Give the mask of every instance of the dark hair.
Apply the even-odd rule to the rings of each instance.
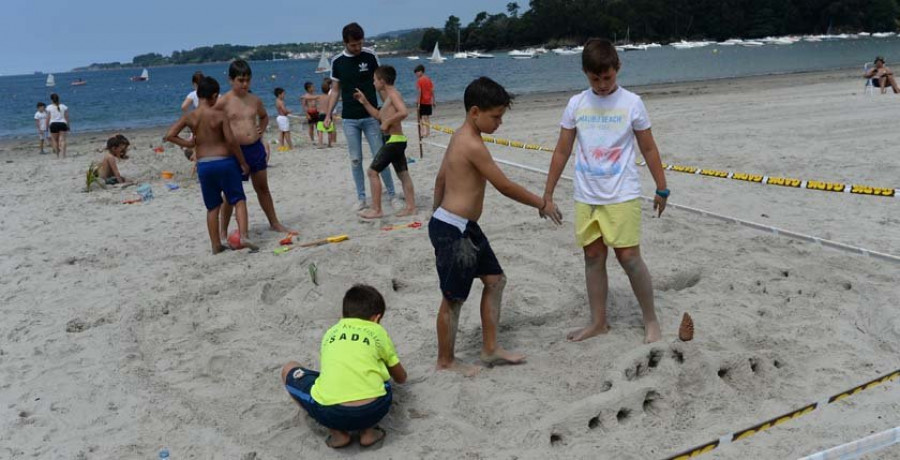
[[[46,107],[46,105],[43,101],[37,103],[37,108]]]
[[[214,78],[206,76],[202,79],[198,85],[197,94],[199,98],[204,99],[209,99],[215,94],[219,93],[220,89],[219,83]]]
[[[124,135],[120,134],[116,134],[108,139],[106,148],[110,151],[116,147],[125,146],[130,146],[130,142]],[[123,154],[121,158],[124,159],[128,159],[127,154]]]
[[[327,93],[331,88],[333,80],[329,77],[325,77],[323,80],[322,87],[321,85],[322,91],[323,93]]]
[[[192,76],[192,84],[199,85],[200,81],[204,78],[204,74],[200,71],[196,71]]]
[[[389,85],[393,86],[396,80],[397,73],[394,67],[387,65],[378,67],[373,74],[385,82],[388,86]]]
[[[230,64],[228,72],[229,76],[229,79],[234,79],[240,77],[252,77],[252,71],[249,65],[245,60],[241,59],[236,59]]]
[[[351,23],[346,25],[342,30],[343,43],[346,43],[357,40],[363,40],[365,36],[363,28],[356,22]]]
[[[596,74],[600,74],[611,69],[618,71],[620,68],[620,63],[618,55],[614,46],[609,40],[596,38],[591,38],[585,45],[582,54],[582,68],[584,72],[590,72]]]
[[[345,318],[350,318],[369,319],[376,315],[383,315],[385,311],[385,302],[383,297],[378,290],[371,286],[362,284],[356,284],[346,292],[343,301],[342,316]]]
[[[121,134],[117,134],[115,137],[119,140],[121,144],[126,145],[130,145],[130,141],[123,135]]]
[[[57,106],[58,109],[59,107],[59,98],[58,94],[54,93],[53,92],[50,96],[50,98],[53,104]]]
[[[877,56],[874,61],[874,63],[876,63],[880,61],[883,63],[885,63],[885,59],[881,56]]]
[[[308,91],[310,88],[314,87],[314,86],[313,82],[309,81],[306,81],[304,84],[304,89]]]
[[[414,73],[421,72],[425,73],[425,69],[424,65],[420,64],[414,68]]]
[[[281,94],[285,92],[285,90],[284,89],[280,87],[276,87],[274,90],[274,94],[276,98],[280,96]]]
[[[473,107],[478,107],[482,110],[487,110],[499,107],[511,107],[514,96],[508,93],[503,86],[486,77],[479,77],[467,86],[464,93],[464,105],[467,112]]]

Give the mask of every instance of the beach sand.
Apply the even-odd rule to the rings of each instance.
[[[291,401],[278,380],[281,365],[292,359],[316,368],[320,335],[339,318],[342,293],[355,282],[370,283],[383,293],[389,306],[384,321],[411,379],[395,388],[395,405],[381,425],[389,432],[385,443],[367,458],[662,458],[820,400],[900,368],[899,266],[888,262],[821,247],[675,209],[656,219],[644,205],[642,252],[653,276],[664,341],[645,346],[639,309],[623,271],[609,258],[611,334],[581,343],[566,343],[564,334],[588,321],[581,251],[573,241],[571,183],[561,180],[556,196],[567,221],[559,228],[489,188],[481,223],[508,275],[500,338],[507,348],[528,353],[527,365],[486,369],[472,379],[433,370],[436,356],[435,315],[441,298],[426,228],[383,232],[380,227],[414,220],[360,221],[352,210],[355,200],[343,133],[335,149],[313,149],[295,119],[293,152],[272,152],[269,179],[281,221],[300,230],[302,242],[347,233],[348,242],[272,255],[282,234],[270,232],[251,187],[247,186],[251,237],[265,249],[210,255],[199,188],[180,150],[169,144],[163,154],[152,153],[165,129],[125,132],[132,141],[131,159],[119,164],[123,175],[151,183],[156,199],[144,204],[121,204],[135,194],[133,187],[82,192],[87,164],[100,159],[106,134],[75,133],[66,161],[38,155],[32,141],[0,142],[0,231],[4,242],[0,255],[0,458],[152,458],[166,445],[174,458],[220,459],[344,458],[360,448],[333,452],[323,444],[325,432]],[[895,187],[900,173],[894,126],[900,95],[864,96],[862,79],[845,71],[634,88],[644,97],[665,163],[770,175]],[[900,254],[899,199],[793,189],[668,172],[671,202],[887,253]],[[702,458],[796,458],[900,425],[900,401],[894,381],[714,451]],[[522,96],[495,135],[553,147],[568,93]],[[426,145],[423,158],[410,166],[422,223],[429,218],[433,181],[444,150]],[[462,315],[457,350],[463,360],[475,362],[481,343],[477,282]],[[550,154],[492,146],[495,156],[546,170]],[[544,187],[542,175],[503,165],[510,178],[539,193]],[[462,120],[462,104],[442,104],[433,121],[455,128]],[[693,342],[678,342],[676,330],[684,312],[691,313],[697,330]],[[173,171],[180,189],[168,192],[160,178],[161,170]],[[866,458],[900,458],[896,445]],[[648,172],[642,171],[645,195],[654,189]],[[318,267],[318,286],[312,283],[307,266]],[[444,145],[450,137],[436,132],[430,140]],[[408,155],[419,157],[414,141]]]

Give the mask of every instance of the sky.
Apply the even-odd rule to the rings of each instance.
[[[0,75],[31,73],[35,71],[60,72],[97,62],[129,62],[136,55],[152,52],[169,55],[172,51],[223,43],[250,45],[341,40],[341,27],[350,22],[360,22],[369,37],[388,31],[422,27],[442,27],[450,14],[460,17],[463,24],[468,24],[478,12],[500,13],[506,11],[507,0],[455,0],[444,2],[421,0],[343,0],[332,2],[317,2],[306,0],[155,0],[124,2],[119,0],[3,0],[6,5],[0,19],[0,38],[4,51],[0,66]],[[524,11],[528,4],[525,0],[518,2]]]

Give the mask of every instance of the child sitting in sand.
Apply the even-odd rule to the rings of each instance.
[[[182,147],[195,149],[197,161],[197,170],[204,202],[207,209],[207,224],[213,255],[225,251],[227,243],[223,244],[219,230],[219,213],[223,203],[222,196],[236,209],[238,226],[240,237],[240,247],[247,247],[253,250],[258,248],[248,239],[248,219],[246,201],[241,178],[241,174],[248,174],[250,170],[237,141],[232,132],[224,111],[214,109],[220,90],[218,82],[210,77],[204,77],[198,86],[197,93],[201,103],[196,110],[182,116],[169,130],[165,139]],[[191,139],[183,139],[178,136],[186,127],[190,128],[194,135]]]
[[[359,431],[359,442],[362,447],[370,447],[382,441],[387,433],[375,425],[388,413],[392,400],[391,378],[400,385],[406,381],[407,374],[398,357],[392,340],[380,323],[385,313],[384,297],[374,288],[366,285],[355,285],[345,293],[343,300],[342,319],[325,333],[321,341],[320,356],[321,372],[310,370],[293,361],[283,366],[280,378],[290,396],[318,422],[329,429],[330,433],[325,442],[329,447],[337,449],[348,446],[352,441],[351,432]]]
[[[315,142],[316,125],[319,117],[318,106],[319,97],[315,93],[315,87],[313,83],[308,81],[303,85],[306,93],[301,96],[300,101],[306,115],[308,126],[308,132],[311,142]],[[322,136],[320,132],[319,137],[319,144],[322,145]]]
[[[360,88],[355,90],[354,97],[372,117],[381,122],[384,144],[375,156],[367,172],[369,177],[372,196],[372,206],[369,210],[360,211],[359,216],[366,219],[382,218],[383,214],[381,205],[382,189],[380,174],[388,165],[392,165],[402,184],[406,203],[406,208],[396,213],[397,218],[415,214],[416,208],[413,184],[409,174],[406,156],[407,138],[403,133],[402,122],[409,114],[402,97],[395,88],[396,70],[391,66],[381,66],[374,71],[374,87],[380,93],[383,103],[380,110],[372,106]]]
[[[109,138],[107,142],[106,151],[103,159],[96,167],[96,177],[101,180],[107,185],[122,184],[130,182],[120,174],[117,163],[120,160],[128,159],[127,153],[130,143],[124,135],[119,134]]]
[[[513,99],[501,85],[483,76],[469,84],[464,93],[464,104],[467,112],[464,123],[451,138],[434,185],[434,213],[429,223],[429,236],[435,251],[436,265],[443,297],[437,319],[438,354],[437,368],[456,370],[471,376],[477,371],[476,367],[459,363],[454,354],[455,341],[461,307],[468,296],[474,279],[479,277],[484,285],[481,303],[483,338],[481,360],[487,364],[516,364],[524,362],[526,356],[505,350],[498,345],[497,335],[501,309],[501,301],[506,278],[488,241],[477,223],[482,214],[486,182],[490,182],[500,193],[514,200],[538,209],[541,217],[547,217],[560,225],[562,216],[556,207],[507,178],[493,160],[481,137],[482,133],[492,134],[500,125],[504,114]]]
[[[656,185],[654,208],[662,216],[669,194],[659,152],[652,134],[649,117],[640,97],[618,86],[616,80],[621,66],[616,50],[608,40],[592,39],[585,46],[582,56],[582,68],[591,87],[572,97],[563,115],[559,138],[552,158],[543,199],[553,204],[553,192],[577,140],[574,195],[575,201],[575,236],[584,253],[587,292],[592,320],[588,326],[568,334],[568,340],[579,341],[608,332],[606,305],[608,286],[606,262],[610,246],[629,279],[642,311],[646,344],[661,340],[661,330],[655,313],[651,275],[640,254],[641,206],[641,180],[635,158],[635,143],[639,147]]]

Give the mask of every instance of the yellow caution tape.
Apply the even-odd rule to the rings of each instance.
[[[688,460],[712,451],[719,447],[748,438],[761,432],[808,414],[827,405],[837,402],[866,390],[891,381],[900,378],[900,369],[893,372],[877,378],[871,381],[835,395],[825,400],[807,405],[795,410],[745,429],[722,436],[714,441],[697,446],[665,459],[666,460]]]

